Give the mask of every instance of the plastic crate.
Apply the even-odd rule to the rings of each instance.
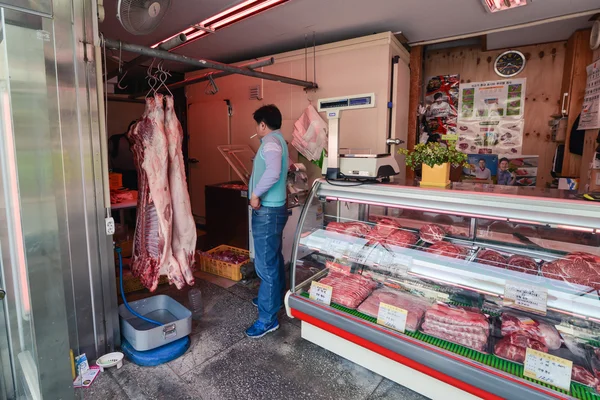
[[[200,269],[205,272],[224,277],[236,281],[242,280],[242,276],[241,267],[249,263],[250,262],[249,255],[249,251],[226,245],[221,245],[215,248],[214,248],[203,254],[199,253],[200,263]],[[248,260],[238,264],[229,263],[224,261],[217,260],[210,258],[210,254],[221,251],[225,251],[228,250],[236,254],[248,256]]]

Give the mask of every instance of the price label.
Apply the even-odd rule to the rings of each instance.
[[[568,360],[529,348],[526,348],[526,356],[524,364],[524,376],[549,384],[568,391],[570,390],[571,377],[573,361]]]
[[[314,281],[312,281],[309,293],[309,298],[313,300],[323,304],[330,305],[332,296],[333,288],[330,286]]]
[[[398,331],[404,333],[406,325],[407,315],[407,310],[384,303],[380,303],[378,312],[377,323],[379,324]]]
[[[507,306],[532,312],[543,315],[546,315],[547,309],[547,299],[548,293],[546,288],[537,287],[518,283],[506,282],[504,296],[504,304]]]
[[[353,262],[360,264],[366,265],[369,258],[375,247],[371,246],[367,246],[361,243],[356,243],[349,248],[348,255],[348,259]]]

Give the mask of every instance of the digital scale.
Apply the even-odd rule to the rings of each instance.
[[[326,112],[329,123],[328,156],[324,160],[322,172],[325,177],[330,180],[349,179],[365,179],[369,180],[386,179],[399,173],[399,166],[392,154],[340,154],[339,141],[339,124],[342,111],[369,108],[375,108],[375,94],[354,95],[343,97],[323,99],[318,100],[318,112]]]

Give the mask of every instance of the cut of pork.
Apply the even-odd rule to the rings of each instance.
[[[129,131],[128,136],[131,143],[134,160],[138,174],[138,195],[136,229],[134,239],[132,261],[131,266],[133,275],[139,278],[142,284],[152,292],[157,288],[160,275],[167,275],[170,282],[175,284],[179,288],[183,288],[184,280],[177,262],[173,256],[171,244],[172,236],[172,208],[168,172],[168,149],[167,140],[164,130],[164,112],[162,104],[163,96],[158,93],[156,96],[147,98],[145,111],[139,122]]]
[[[169,183],[173,214],[172,243],[172,252],[188,285],[194,285],[193,267],[195,260],[194,254],[196,246],[197,235],[195,222],[192,214],[189,194],[187,186],[182,149],[183,131],[175,113],[173,96],[165,96],[165,117],[164,124],[168,143],[169,175]]]

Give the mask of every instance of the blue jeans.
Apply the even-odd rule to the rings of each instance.
[[[261,281],[258,296],[259,321],[267,325],[276,320],[286,286],[284,260],[282,252],[282,234],[288,218],[288,211],[286,207],[263,207],[252,211],[252,231],[254,243],[255,269]]]

